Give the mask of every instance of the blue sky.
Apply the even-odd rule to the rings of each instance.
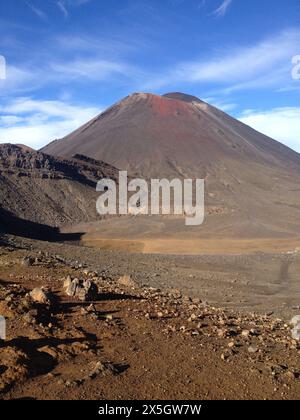
[[[300,57],[300,0],[51,0],[0,0],[0,54],[6,59],[6,79],[1,79],[1,63],[0,59],[0,142],[25,143],[37,148],[70,132],[116,101],[131,93],[139,91],[162,94],[171,91],[181,91],[195,95],[228,112],[235,117],[281,141],[300,152],[300,69],[296,67]]]

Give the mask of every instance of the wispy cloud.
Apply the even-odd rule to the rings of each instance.
[[[31,61],[20,66],[14,66],[8,65],[6,71],[6,80],[0,80],[0,98],[10,95],[24,95],[45,87],[55,86],[55,88],[72,84],[74,86],[91,84],[93,82],[106,82],[110,81],[120,85],[132,85],[132,90],[136,87],[135,83],[145,77],[142,71],[125,61],[117,59],[101,59],[102,54],[96,54],[95,56],[87,58],[83,56],[77,59],[64,59],[53,61],[51,56],[47,57],[41,62],[34,63]]]
[[[125,53],[138,52],[145,47],[145,43],[140,39],[122,39],[116,36],[97,37],[89,36],[85,34],[64,35],[60,35],[55,37],[54,41],[57,46],[58,47],[65,51],[75,53],[82,53],[91,55],[100,54],[104,57],[111,56],[109,57],[125,55]]]
[[[72,7],[76,7],[84,5],[94,0],[57,0],[57,3],[56,3],[58,7],[66,19],[67,18],[69,17],[69,8]]]
[[[34,88],[36,82],[36,78],[34,73],[29,69],[24,68],[26,67],[19,67],[11,65],[7,65],[6,72],[6,80],[0,80],[0,96],[6,96],[12,93],[16,94],[30,90]]]
[[[66,4],[64,0],[59,0],[57,3],[57,5],[60,10],[66,19],[69,15],[69,14]]]
[[[300,153],[300,107],[284,107],[282,108],[276,108],[262,111],[250,110],[245,112],[239,116],[240,121],[269,136],[287,145]]]
[[[179,63],[163,75],[158,77],[153,77],[147,87],[159,88],[170,85],[174,85],[185,82],[192,83],[213,83],[216,85],[223,86],[224,93],[236,90],[249,89],[266,85],[270,86],[290,81],[290,63],[291,57],[298,51],[300,40],[300,30],[296,29],[289,29],[262,41],[255,45],[236,48],[227,48],[227,52],[209,59],[204,59],[187,62]]]
[[[132,75],[133,69],[128,64],[116,61],[103,60],[96,58],[92,59],[79,59],[71,62],[53,63],[51,67],[53,71],[52,73],[52,77],[56,77],[58,79],[75,79],[85,81],[89,80],[100,81],[106,80],[110,77],[112,77],[115,75],[120,75],[125,77]]]
[[[225,15],[232,2],[232,0],[223,0],[222,4],[212,13],[217,17],[221,17]]]
[[[73,105],[62,101],[49,101],[37,100],[27,97],[10,101],[2,108],[0,119],[0,143],[10,142],[13,143],[23,143],[35,148],[40,148],[45,145],[50,141],[68,134],[92,118],[100,113],[102,109],[93,107]]]
[[[47,20],[47,16],[45,12],[39,8],[35,7],[32,3],[28,2],[26,4],[37,17],[42,20]]]

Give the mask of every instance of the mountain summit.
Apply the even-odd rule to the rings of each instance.
[[[280,236],[290,233],[300,232],[300,199],[296,193],[299,189],[300,177],[300,155],[278,142],[256,131],[214,107],[193,96],[180,93],[169,93],[163,96],[141,93],[136,93],[125,98],[80,128],[63,139],[54,141],[42,150],[46,153],[70,158],[76,154],[86,155],[95,159],[104,161],[122,170],[128,170],[129,174],[150,178],[205,178],[205,189],[206,221],[199,231],[213,237],[217,235],[255,237],[270,237],[275,233]],[[182,223],[180,220],[180,224],[168,227],[167,232],[178,232]],[[166,230],[162,230],[160,235],[166,235]]]
[[[223,112],[193,96],[180,93],[169,93],[163,96],[140,93],[135,93],[125,98],[77,130],[61,140],[54,141],[42,150],[47,153],[67,157],[71,157],[77,153],[101,160],[122,169],[127,169],[130,173],[141,175],[145,177],[169,176],[204,176],[209,165],[218,166],[234,161],[241,163],[268,165],[285,168],[290,167],[300,167],[299,155],[277,142],[261,134],[231,117]]]

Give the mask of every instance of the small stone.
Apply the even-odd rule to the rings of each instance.
[[[192,301],[193,304],[197,305],[201,303],[201,300],[198,298],[193,298]]]
[[[20,312],[24,312],[29,311],[32,305],[32,304],[29,297],[27,296],[28,297],[23,298],[20,302],[18,306],[18,308]]]
[[[39,352],[41,352],[45,353],[49,355],[54,359],[57,359],[58,355],[55,349],[49,346],[45,346],[43,347],[38,349]]]
[[[49,304],[50,302],[49,294],[45,292],[43,288],[35,288],[30,292],[30,296],[33,301],[37,303],[44,304]]]
[[[132,288],[136,288],[136,286],[137,286],[135,282],[131,277],[130,275],[125,275],[121,277],[117,281],[119,285]]]
[[[72,279],[70,275],[69,274],[65,280],[64,279],[63,287],[64,289],[68,289],[70,286],[72,282]]]
[[[81,287],[78,287],[75,294],[78,299],[84,302],[85,301],[87,300],[87,294],[85,289]]]
[[[293,340],[298,341],[300,341],[300,324],[297,324],[292,330],[292,336]]]
[[[297,379],[298,376],[295,372],[291,371],[287,371],[286,373],[286,377],[291,380],[293,380]]]
[[[175,333],[176,331],[176,327],[175,326],[169,325],[168,328],[169,331]]]
[[[77,279],[75,279],[69,283],[66,289],[66,292],[67,296],[74,297],[76,293],[76,290],[79,284],[79,279],[75,278]]]
[[[90,280],[86,280],[76,288],[76,297],[82,301],[89,301],[96,300],[98,297],[98,288],[96,284]]]
[[[22,265],[26,267],[29,267],[33,265],[34,263],[34,258],[30,257],[24,257],[22,261]]]
[[[65,386],[68,387],[74,387],[78,385],[78,382],[76,381],[72,381],[68,380],[65,382]]]
[[[300,325],[300,315],[297,315],[293,317],[290,323],[292,324],[290,325],[297,326],[299,323]]]
[[[24,321],[29,324],[36,324],[37,310],[31,310],[27,312],[23,317]]]
[[[87,309],[82,307],[80,311],[82,316],[84,316],[88,315],[88,311],[86,310]]]
[[[222,338],[226,338],[228,335],[228,330],[224,329],[219,329],[217,332],[218,337]]]
[[[251,329],[250,332],[252,336],[259,336],[260,335],[259,331],[255,329]]]
[[[97,375],[104,375],[102,376],[114,375],[118,374],[118,370],[109,362],[105,362],[99,361],[95,363],[94,367],[88,376],[90,379],[94,379]]]
[[[229,342],[228,345],[229,348],[231,348],[235,347],[235,342]]]
[[[258,351],[258,347],[254,345],[252,345],[248,347],[248,352],[252,354],[255,353],[259,352]]]

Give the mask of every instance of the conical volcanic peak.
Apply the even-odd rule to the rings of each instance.
[[[229,172],[235,174],[237,166],[242,165],[246,168],[258,164],[267,167],[286,169],[299,168],[300,164],[299,155],[281,144],[261,134],[214,107],[193,96],[180,93],[169,93],[163,96],[146,93],[134,93],[114,105],[85,125],[63,139],[51,143],[42,150],[47,153],[71,158],[74,154],[80,154],[104,161],[118,168],[128,170],[132,175],[137,174],[146,177],[176,177],[180,176],[201,177],[210,175],[213,167],[216,171],[226,167]]]
[[[147,179],[154,178],[200,178],[205,180],[205,191],[206,221],[199,231],[209,234],[233,236],[238,235],[263,236],[267,237],[275,232],[279,234],[299,231],[300,201],[296,193],[300,180],[300,155],[289,148],[256,131],[223,112],[193,96],[176,92],[162,96],[146,93],[136,93],[125,98],[85,125],[63,139],[50,144],[43,150],[49,154],[70,157],[79,154],[107,162],[115,167],[128,171],[130,176],[135,176]],[[174,226],[166,229],[178,233],[181,229],[181,222],[174,222]]]

